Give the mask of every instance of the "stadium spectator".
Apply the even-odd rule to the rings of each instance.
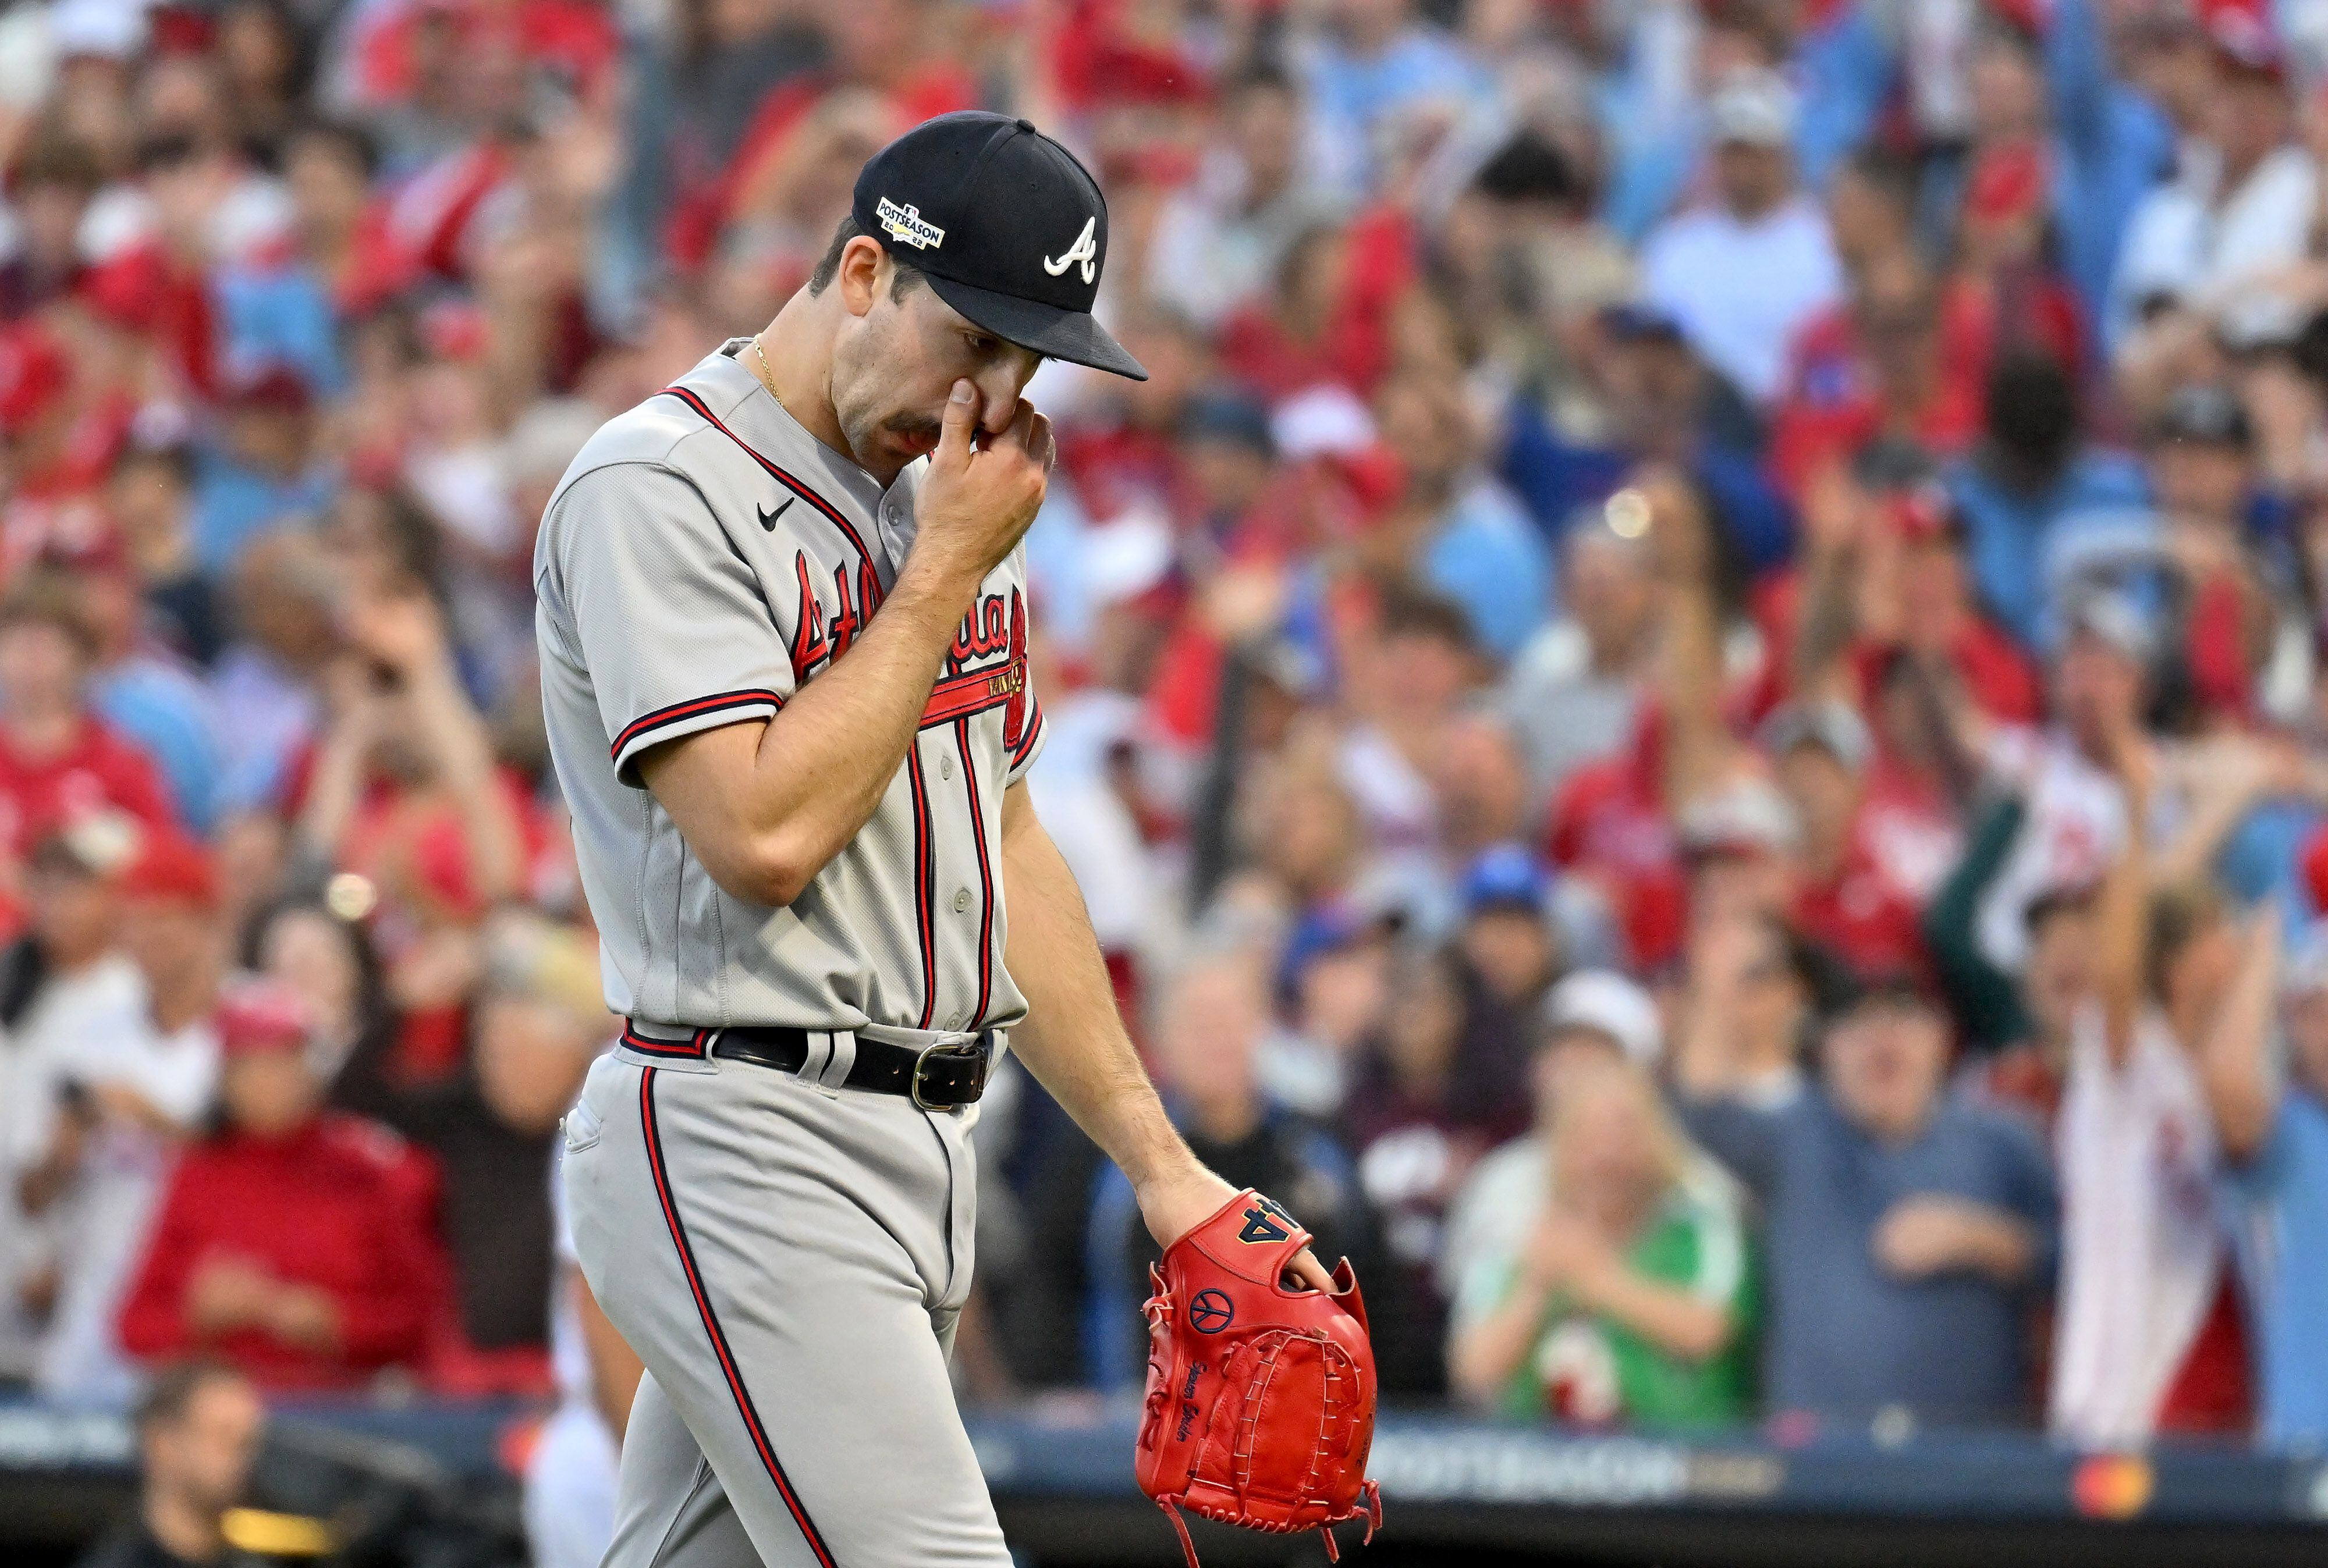
[[[42,1330],[57,1301],[61,1266],[60,1214],[50,1212],[78,1160],[56,1160],[60,1131],[78,1125],[73,1074],[114,1022],[134,1013],[141,1004],[139,975],[119,947],[119,874],[136,849],[136,829],[117,815],[101,813],[41,838],[23,872],[30,924],[6,949],[0,1009],[6,1033],[0,1055],[7,1096],[0,1110],[0,1138],[5,1144],[0,1194],[0,1271],[6,1294],[0,1298],[0,1355],[9,1375],[29,1380],[34,1370]]]
[[[2047,354],[2023,351],[2001,354],[1991,365],[1984,389],[1981,430],[1970,451],[1948,469],[1945,483],[1965,531],[1967,565],[1984,606],[2024,649],[2039,646],[2051,630],[2046,622],[2048,550],[2070,521],[2082,513],[2106,513],[2139,508],[2147,499],[2147,486],[2138,466],[2127,455],[2086,444],[2078,386],[2067,369]]]
[[[226,1513],[244,1501],[264,1434],[265,1412],[258,1392],[244,1376],[221,1361],[197,1358],[159,1371],[139,1402],[136,1422],[140,1475],[136,1516],[82,1556],[82,1568],[191,1568],[235,1559],[223,1526]]]
[[[2280,981],[2277,1003],[2288,1050],[2283,1080],[2268,1056],[2269,1031],[2260,1028],[2214,1031],[2199,1070],[2230,1169],[2232,1191],[2253,1223],[2240,1228],[2241,1255],[2259,1349],[2256,1359],[2261,1436],[2284,1445],[2316,1442],[2328,1429],[2328,1372],[2308,1328],[2324,1310],[2321,1246],[2328,1223],[2322,1206],[2328,1198],[2328,943],[2317,923],[2304,932]],[[2242,973],[2242,985],[2262,989],[2270,965],[2260,959]],[[2251,1006],[2255,994],[2243,987],[2238,1000]]]
[[[1774,1110],[1741,1097],[1742,1061],[1712,1032],[1685,1041],[1676,1059],[1686,1125],[1753,1192],[1765,1215],[1769,1327],[1763,1354],[1763,1398],[1772,1417],[1859,1429],[2027,1424],[2032,1415],[2022,1308],[2050,1275],[2055,1247],[2055,1183],[2039,1143],[2019,1122],[1946,1097],[1947,1023],[1910,979],[1882,976],[1831,1009],[1822,1030],[1817,1084]]]
[[[1568,1425],[1658,1430],[1729,1425],[1746,1414],[1752,1372],[1746,1350],[1756,1290],[1742,1224],[1734,1206],[1704,1201],[1689,1187],[1685,1147],[1650,1078],[1635,1065],[1605,1060],[1566,1071],[1549,1125],[1552,1189],[1519,1254],[1482,1260],[1468,1282],[1450,1343],[1450,1383],[1471,1400],[1510,1415],[1547,1414]]]
[[[399,1087],[391,1075],[398,1025],[381,964],[361,917],[371,911],[347,904],[358,889],[343,882],[341,909],[326,899],[296,892],[286,894],[252,913],[246,924],[239,953],[240,967],[276,981],[299,995],[313,1022],[310,1038],[314,1063],[331,1086],[331,1101],[339,1108],[383,1119]]]
[[[210,1113],[219,1071],[215,1013],[225,957],[218,929],[216,878],[201,846],[173,835],[147,836],[121,880],[121,942],[143,982],[134,1005],[89,1020],[58,1069],[60,1093],[50,1147],[24,1187],[47,1198],[59,1235],[70,1240],[56,1254],[56,1295],[33,1379],[37,1391],[60,1403],[80,1406],[123,1405],[136,1390],[136,1374],[117,1337],[117,1319],[132,1275],[140,1263],[172,1164]]]
[[[164,420],[162,428],[140,437],[137,432],[115,462],[106,490],[106,506],[119,534],[136,581],[142,588],[149,632],[158,644],[205,671],[215,662],[226,637],[225,613],[217,583],[202,573],[192,552],[191,509],[195,469],[192,452]]]
[[[174,826],[177,817],[161,775],[148,756],[94,714],[88,686],[98,648],[69,579],[33,573],[18,578],[0,604],[0,834],[9,863],[5,880],[15,881],[23,857],[39,839],[83,812],[109,807],[156,830]],[[9,909],[12,923],[22,922],[22,906]]]
[[[2073,1037],[2057,1141],[2063,1190],[2062,1283],[2050,1414],[2056,1431],[2087,1442],[2140,1441],[2160,1432],[2244,1432],[2253,1417],[2249,1349],[2230,1248],[2217,1199],[2221,1147],[2205,1089],[2216,1061],[2252,1056],[2271,1025],[2280,933],[2270,916],[2245,933],[2210,882],[2164,875],[2149,851],[2147,817],[2155,767],[2151,750],[2128,723],[2113,734],[2108,756],[2126,798],[2128,831],[2098,894],[2095,925],[2096,1004],[2086,1011]],[[2252,1147],[2254,1127],[2236,1127]]]
[[[1804,1061],[1814,1017],[1835,992],[1834,962],[1768,910],[1741,910],[1705,915],[1693,929],[1685,956],[1677,1049],[1686,1058],[1727,1063],[1726,1088],[1733,1097],[1765,1109],[1781,1109],[1800,1097],[1804,1087]]]
[[[1554,1190],[1553,1132],[1564,1084],[1576,1073],[1608,1059],[1622,1059],[1650,1074],[1661,1065],[1664,1040],[1657,1005],[1637,984],[1615,971],[1583,970],[1564,978],[1548,995],[1526,1085],[1530,1126],[1482,1158],[1450,1208],[1438,1264],[1441,1290],[1451,1302],[1497,1293],[1478,1282],[1500,1278],[1497,1269],[1522,1255],[1530,1232]],[[1735,1209],[1735,1184],[1703,1153],[1685,1146],[1685,1181],[1697,1200]]]
[[[239,983],[220,1007],[222,1128],[188,1151],[174,1170],[120,1321],[121,1341],[136,1356],[156,1359],[215,1349],[270,1391],[359,1388],[377,1369],[418,1358],[443,1273],[426,1231],[419,1184],[399,1142],[380,1128],[322,1110],[323,1084],[305,1059],[311,1022],[297,999],[269,982]]]
[[[2201,154],[2175,178],[2157,184],[2134,212],[2125,236],[2113,285],[2112,309],[2121,334],[2163,302],[2211,309],[2229,305],[2237,290],[2255,285],[2304,254],[2317,213],[2319,170],[2294,137],[2287,57],[2270,21],[2243,6],[2208,7],[2205,23],[2214,55],[2214,73],[2205,88],[2196,140]]]
[[[1638,721],[1655,641],[1655,599],[1640,542],[1617,534],[1595,510],[1572,527],[1564,540],[1562,571],[1566,614],[1538,630],[1511,659],[1496,705],[1522,743],[1536,801],[1547,802],[1580,765],[1618,749]]]
[[[89,686],[92,707],[102,720],[151,757],[160,769],[181,822],[199,833],[207,833],[215,824],[221,763],[214,714],[207,691],[175,655],[155,645],[143,625],[148,606],[136,569],[121,537],[108,531],[80,537],[52,540],[44,552],[43,562],[70,574],[95,651]]]
[[[1268,1098],[1257,1076],[1257,1061],[1269,1018],[1266,987],[1250,957],[1239,952],[1197,956],[1173,977],[1161,999],[1153,1047],[1159,1085],[1177,1123],[1206,1164],[1236,1187],[1254,1187],[1287,1206],[1315,1234],[1321,1256],[1347,1256],[1387,1294],[1397,1288],[1397,1275],[1380,1266],[1380,1238],[1349,1156],[1330,1135]],[[1145,1329],[1135,1308],[1148,1294],[1148,1268],[1161,1252],[1139,1219],[1130,1186],[1112,1165],[1099,1171],[1089,1229],[1092,1315],[1088,1318],[1086,1356],[1092,1381],[1104,1389],[1135,1386],[1144,1366]]]
[[[1341,1124],[1370,1208],[1381,1218],[1385,1254],[1402,1276],[1400,1291],[1380,1307],[1370,1307],[1371,1320],[1403,1311],[1412,1321],[1394,1326],[1385,1338],[1404,1355],[1377,1365],[1386,1390],[1403,1395],[1438,1395],[1445,1391],[1443,1345],[1448,1303],[1437,1274],[1447,1243],[1449,1212],[1481,1156],[1508,1126],[1510,1111],[1484,1094],[1477,1078],[1462,1070],[1462,975],[1450,952],[1409,944],[1392,956],[1379,1030],[1363,1045],[1352,1092],[1344,1101]]]
[[[1526,640],[1542,619],[1551,589],[1551,562],[1542,537],[1511,493],[1476,467],[1478,438],[1460,387],[1450,379],[1408,374],[1387,382],[1376,397],[1376,414],[1384,443],[1404,474],[1404,492],[1375,524],[1377,551],[1413,562],[1407,574],[1420,578],[1463,609],[1473,640],[1497,659],[1507,658]]]
[[[1773,72],[1746,72],[1718,88],[1707,107],[1715,202],[1674,219],[1648,238],[1642,254],[1643,285],[1649,301],[1671,313],[1707,362],[1750,397],[1767,404],[1781,393],[1788,347],[1798,330],[1841,292],[1842,280],[1825,213],[1797,184],[1791,151],[1798,109],[1793,90]]]
[[[1305,136],[1302,96],[1288,74],[1274,66],[1260,63],[1224,85],[1220,140],[1207,150],[1189,182],[1164,201],[1144,266],[1155,299],[1206,328],[1216,326],[1232,309],[1265,290],[1295,238],[1336,217],[1332,197],[1319,181],[1314,148]]]

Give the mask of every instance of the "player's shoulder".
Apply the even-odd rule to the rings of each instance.
[[[549,506],[553,512],[580,487],[586,486],[594,492],[631,481],[652,487],[661,476],[684,476],[690,440],[712,429],[708,420],[690,404],[667,390],[650,397],[604,423],[575,456],[552,495]]]
[[[664,547],[674,547],[690,532],[684,525],[698,522],[706,539],[718,532],[695,442],[715,429],[693,404],[668,392],[657,394],[603,424],[578,452],[549,499],[536,546],[534,574],[538,585],[577,549],[605,548],[625,531],[651,529]]]

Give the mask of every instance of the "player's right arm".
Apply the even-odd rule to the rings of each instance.
[[[652,461],[614,462],[575,479],[545,520],[536,569],[543,654],[588,684],[621,783],[653,792],[709,876],[732,897],[773,907],[791,903],[866,821],[899,767],[962,615],[986,574],[1013,549],[1040,503],[1052,445],[1047,423],[1021,401],[1007,427],[976,444],[981,401],[967,381],[944,410],[941,441],[918,491],[916,540],[881,606],[842,657],[805,685],[797,680],[788,642],[790,603],[771,603],[765,586],[699,490],[680,471]]]
[[[1002,434],[975,445],[981,405],[975,387],[959,381],[943,415],[942,438],[918,490],[916,538],[887,598],[844,657],[791,695],[774,714],[695,731],[640,752],[636,769],[715,882],[735,897],[770,907],[791,904],[868,820],[903,761],[962,617],[985,578],[1016,546],[1043,500],[1051,446],[1047,422],[1024,401]]]

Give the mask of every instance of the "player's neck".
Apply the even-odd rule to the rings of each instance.
[[[773,322],[756,336],[757,351],[748,343],[737,357],[748,370],[763,383],[788,414],[814,438],[836,453],[857,462],[833,408],[831,397],[831,370],[833,333],[816,299],[803,288],[788,300]]]

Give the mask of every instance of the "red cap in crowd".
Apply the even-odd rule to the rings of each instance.
[[[0,333],[0,433],[15,434],[37,421],[61,402],[71,383],[70,363],[63,345],[46,329],[29,321]]]
[[[134,246],[88,270],[78,286],[81,300],[93,314],[127,332],[141,334],[152,331],[159,322],[166,285],[166,263],[157,247]]]
[[[1966,184],[1966,218],[1976,222],[1997,223],[2020,219],[2042,208],[2047,200],[2050,172],[2042,148],[2032,140],[2017,140],[1984,150],[1976,161]]]
[[[313,1034],[313,1015],[303,998],[286,985],[257,975],[241,975],[229,981],[222,989],[215,1020],[221,1054],[230,1057],[305,1049]]]
[[[155,833],[148,840],[124,876],[123,890],[127,898],[146,901],[179,903],[201,910],[213,909],[218,901],[217,881],[211,858],[199,843],[178,833]]]

